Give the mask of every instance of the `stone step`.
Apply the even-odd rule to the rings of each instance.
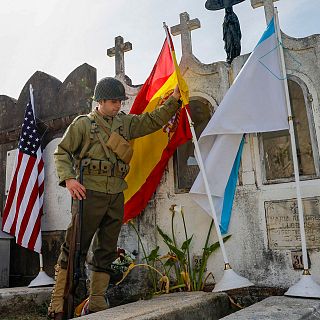
[[[116,307],[89,315],[81,317],[81,320],[97,320],[101,319],[128,320],[191,320],[217,320],[231,313],[231,309],[230,300],[226,294],[222,293],[193,292],[183,293],[178,293],[166,294],[147,300],[143,300]]]
[[[226,320],[320,320],[320,300],[279,296],[270,297],[242,310],[231,314],[232,310],[231,304],[228,297],[225,293],[197,292],[180,293],[166,294],[155,297],[149,300],[142,300],[112,308],[86,316],[81,317],[82,320],[97,320],[101,319],[128,320],[194,320],[215,320],[219,319]],[[32,305],[40,305],[49,301],[52,288],[50,287],[29,288],[25,287],[7,288],[0,289],[0,315],[4,315],[8,310],[18,310],[22,308],[24,310]]]
[[[21,287],[15,287],[13,288],[0,288],[0,315],[5,313],[8,310],[16,310],[25,309],[32,305],[40,305],[46,302],[50,301],[52,287],[39,287],[35,288]]]
[[[278,296],[276,297],[269,297],[264,300],[242,310],[236,312],[221,319],[222,320],[320,320],[320,301],[315,299],[297,298],[282,296]]]

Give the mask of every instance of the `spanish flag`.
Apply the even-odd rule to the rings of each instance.
[[[152,111],[161,105],[171,94],[178,83],[179,85],[183,107],[175,116],[163,129],[143,137],[133,140],[134,155],[130,163],[131,170],[126,178],[129,188],[124,192],[125,196],[124,223],[140,214],[145,207],[155,191],[160,181],[169,160],[178,146],[191,139],[191,133],[186,112],[189,103],[188,88],[180,73],[179,67],[177,63],[172,41],[169,33],[167,29],[167,37],[163,45],[162,49],[150,75],[142,87],[137,96],[130,111],[133,114],[140,114]]]

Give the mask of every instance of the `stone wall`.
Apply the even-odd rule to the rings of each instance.
[[[292,254],[296,251],[301,251],[301,245],[294,248],[283,248],[271,249],[268,237],[268,229],[265,205],[267,201],[280,201],[284,204],[290,199],[296,198],[295,184],[291,179],[271,183],[265,182],[260,135],[252,133],[246,137],[238,183],[229,232],[233,236],[226,244],[227,252],[233,269],[241,275],[245,276],[258,285],[263,286],[288,288],[299,279],[302,270],[294,270]],[[314,158],[317,169],[319,165],[320,135],[320,107],[319,103],[320,87],[320,57],[319,53],[320,35],[315,35],[301,39],[295,39],[283,34],[284,51],[287,68],[288,78],[298,83],[303,89],[305,102],[309,109],[308,117],[310,131],[314,131],[313,142]],[[249,56],[245,55],[236,58],[230,67],[226,63],[220,62],[207,65],[201,63],[190,51],[184,54],[180,64],[189,87],[191,98],[199,98],[206,99],[214,109],[218,108],[221,100]],[[169,208],[173,204],[183,204],[189,235],[194,234],[194,239],[191,249],[193,257],[199,256],[202,251],[210,222],[209,216],[190,200],[188,193],[176,193],[175,188],[175,175],[173,161],[169,165],[169,173],[159,188],[155,198],[156,208],[156,221],[166,232],[171,233]],[[319,196],[320,184],[319,169],[315,175],[303,178],[301,184],[303,199],[308,202],[309,198],[313,199]],[[214,274],[216,281],[220,279],[223,273],[223,260],[220,250],[213,254],[208,263],[208,271]],[[308,251],[311,263],[311,272],[315,279],[320,283],[320,243]],[[320,212],[315,205],[312,210],[313,220],[306,228],[307,234],[319,229]],[[177,218],[175,225],[177,241],[181,243],[185,240],[181,221]],[[157,239],[163,254],[167,251],[161,240]],[[215,230],[210,238],[211,243],[217,241]],[[286,211],[285,215],[292,215],[291,208]],[[279,216],[284,213],[279,211]],[[300,237],[298,233],[295,237]]]
[[[38,125],[44,133],[43,143],[42,147],[46,150],[47,145],[57,137],[61,137],[67,127],[77,115],[87,113],[91,110],[93,91],[96,81],[96,69],[86,63],[77,68],[62,82],[54,77],[39,71],[35,72],[26,83],[19,96],[18,100],[5,96],[0,96],[0,177],[6,177],[7,156],[7,152],[17,147],[18,140],[24,115],[25,107],[29,99],[29,84],[32,84],[34,91],[35,109]],[[10,267],[10,286],[27,285],[39,271],[39,262],[38,255],[28,250],[16,245],[12,239],[11,244]],[[53,267],[55,263],[64,233],[63,229],[60,228],[55,231],[43,233],[43,254],[45,267],[49,275],[53,275],[54,271]],[[4,205],[6,191],[5,186],[6,179],[2,178],[0,181],[0,204],[1,212]],[[49,199],[51,195],[46,194],[46,198]]]
[[[251,134],[246,137],[232,218],[229,233],[233,235],[226,245],[232,267],[240,274],[249,278],[258,285],[274,287],[290,287],[299,277],[302,271],[293,269],[292,249],[271,249],[268,240],[265,201],[284,201],[295,198],[295,187],[291,180],[274,183],[265,183],[261,148],[261,140],[258,134]],[[45,146],[55,138],[61,137],[64,130],[76,115],[89,111],[91,107],[91,98],[96,80],[95,69],[85,64],[76,69],[63,83],[52,77],[37,71],[27,83],[17,101],[9,97],[0,96],[1,127],[0,138],[0,176],[5,176],[6,152],[16,147],[19,132],[27,97],[27,85],[32,82],[35,92],[36,111],[39,117],[49,128],[44,142]],[[148,252],[159,245],[164,255],[167,251],[156,231],[157,224],[166,232],[171,232],[169,207],[173,204],[183,204],[189,235],[194,234],[191,250],[192,257],[200,256],[211,220],[208,215],[192,202],[185,191],[177,191],[173,159],[172,159],[153,198],[137,220],[137,225],[144,244]],[[314,149],[319,157],[320,143],[320,109],[319,105],[320,91],[320,36],[316,35],[301,39],[295,39],[284,35],[285,56],[289,78],[305,86],[304,97],[310,104],[310,120],[314,125],[315,134]],[[192,53],[191,46],[182,45],[185,49],[180,64],[182,72],[188,84],[191,99],[206,101],[213,111],[218,107],[229,87],[249,56],[245,55],[236,58],[230,66],[223,62],[217,62],[210,64],[202,64]],[[12,283],[22,283],[37,273],[37,257],[12,243],[11,256],[11,275],[20,280]],[[50,230],[44,233],[44,261],[49,274],[53,273],[53,268],[63,236],[63,231]],[[118,243],[129,251],[138,250],[140,260],[142,256],[142,251],[134,231],[125,224]],[[315,176],[302,181],[302,198],[313,198],[319,196],[320,185],[319,170]],[[219,250],[208,261],[208,272],[212,272],[217,280],[221,278],[223,271],[223,260]],[[316,249],[309,250],[312,273],[320,283],[320,244]],[[126,101],[125,110],[128,111],[140,87],[131,85],[120,76],[125,86],[130,99]],[[177,241],[181,243],[184,239],[183,225],[177,218],[175,224]],[[0,180],[0,204],[3,208],[4,194],[4,181]],[[210,238],[211,243],[218,240],[214,231]]]

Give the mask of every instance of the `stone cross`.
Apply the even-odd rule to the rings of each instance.
[[[115,64],[116,76],[120,75],[124,77],[125,76],[124,57],[124,52],[126,52],[132,50],[132,44],[129,42],[124,43],[124,41],[123,37],[119,36],[118,35],[115,39],[115,47],[107,49],[107,54],[110,58],[111,57],[115,56]]]
[[[274,7],[273,2],[277,1],[279,0],[251,0],[251,4],[253,8],[257,8],[261,6],[264,6],[266,21],[267,25],[268,25],[272,18],[274,14]]]
[[[171,27],[171,32],[173,36],[175,36],[181,34],[182,55],[187,54],[192,54],[192,52],[191,31],[201,27],[199,19],[196,19],[190,20],[189,14],[186,12],[184,12],[180,14],[180,24],[175,26]]]

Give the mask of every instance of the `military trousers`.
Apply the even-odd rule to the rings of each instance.
[[[81,236],[81,256],[83,261],[87,258],[89,269],[100,272],[112,273],[111,264],[117,257],[117,241],[122,225],[124,210],[124,193],[110,194],[90,190],[86,190],[86,199],[83,200],[83,212]],[[60,255],[57,262],[66,270],[69,256],[69,251],[73,225],[73,218],[65,234],[65,240],[61,247]],[[72,214],[76,214],[79,203],[79,200],[74,200],[72,207]],[[88,255],[87,254],[91,243],[92,252]]]

